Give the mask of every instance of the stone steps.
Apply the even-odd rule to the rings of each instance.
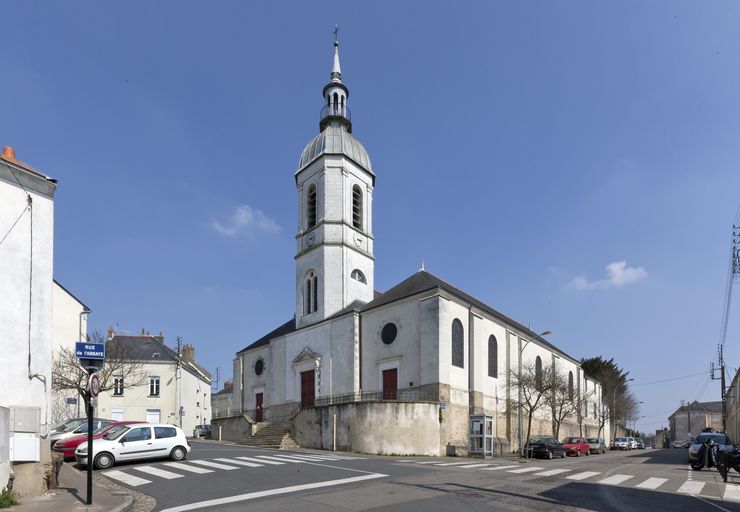
[[[258,430],[254,436],[237,442],[240,445],[265,448],[282,449],[290,449],[299,448],[299,445],[290,437],[290,431],[292,420],[282,420],[280,421],[268,423]]]

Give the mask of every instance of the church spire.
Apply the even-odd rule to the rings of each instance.
[[[342,125],[351,133],[352,129],[351,122],[351,112],[347,105],[347,99],[349,95],[348,88],[342,83],[339,57],[338,24],[333,31],[334,37],[334,48],[333,63],[329,83],[324,86],[322,94],[324,96],[325,104],[321,111],[320,122],[320,130],[324,131],[328,125]]]

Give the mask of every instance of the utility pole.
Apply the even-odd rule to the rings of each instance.
[[[182,352],[182,338],[179,336],[177,336],[177,351],[176,374],[176,385],[177,407],[177,412],[179,420],[179,427],[182,428],[182,419],[183,415],[182,396],[181,370]]]

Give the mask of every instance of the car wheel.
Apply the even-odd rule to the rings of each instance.
[[[107,469],[113,466],[115,461],[111,454],[106,452],[102,452],[95,457],[94,462],[94,467],[101,470]]]
[[[186,450],[181,446],[175,446],[171,451],[170,455],[170,459],[174,461],[180,461],[185,459],[187,454]]]
[[[590,453],[590,449],[586,449],[585,454],[588,456],[590,456],[591,452]]]
[[[550,460],[554,459],[553,458],[553,453],[552,451],[548,451],[547,454],[547,458]]]
[[[580,450],[576,450],[576,454],[575,455],[576,457],[580,457],[581,453]]]
[[[565,458],[566,454],[565,451],[562,451],[560,457],[561,459]]]
[[[601,453],[601,454],[605,454],[606,453],[606,449],[604,448],[602,448]]]

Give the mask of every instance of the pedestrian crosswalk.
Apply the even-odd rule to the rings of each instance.
[[[255,469],[288,464],[307,464],[340,461],[365,459],[365,457],[344,456],[289,452],[270,455],[240,456],[228,458],[223,457],[210,459],[196,459],[177,462],[161,462],[156,465],[136,465],[128,466],[118,469],[107,470],[102,473],[107,477],[133,487],[149,484],[157,479],[172,480],[188,476],[209,474],[218,471],[229,471],[249,469]],[[147,478],[142,478],[142,474]]]
[[[462,462],[449,462],[442,460],[424,460],[402,459],[394,462],[408,464],[421,465],[443,469],[456,469],[506,473],[518,476],[526,477],[530,480],[539,477],[561,477],[568,481],[580,482],[582,481],[604,485],[631,487],[638,489],[667,491],[691,495],[715,498],[720,497],[725,500],[740,502],[740,485],[731,483],[727,484],[714,483],[711,487],[715,490],[708,492],[707,482],[692,480],[683,481],[677,488],[678,481],[660,477],[639,477],[635,475],[623,474],[611,474],[598,471],[579,471],[575,469],[567,468],[545,469],[544,467],[519,464],[507,464],[495,461],[487,462],[477,462],[470,460]]]

